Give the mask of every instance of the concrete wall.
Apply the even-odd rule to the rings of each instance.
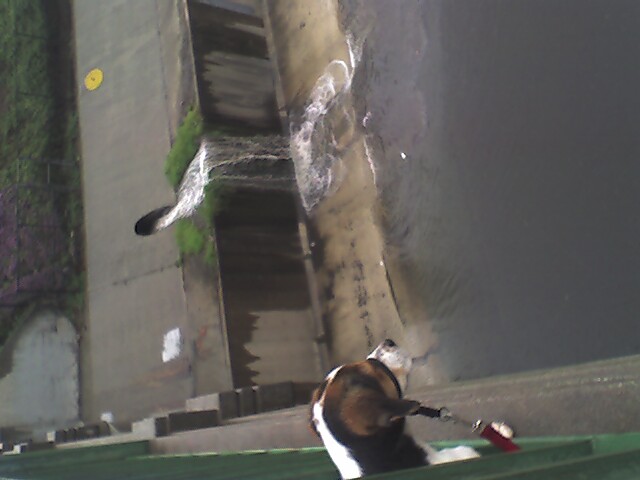
[[[193,349],[201,327],[215,323],[218,312],[214,288],[193,297],[193,290],[186,293],[173,232],[166,231],[147,239],[134,235],[133,225],[141,215],[159,206],[172,203],[175,197],[163,174],[163,164],[172,142],[178,122],[194,98],[193,65],[184,3],[179,0],[157,2],[152,0],[120,1],[82,0],[73,4],[78,84],[78,99],[82,152],[86,239],[87,283],[87,325],[83,337],[83,415],[88,421],[97,420],[103,411],[113,412],[117,421],[136,419],[156,411],[180,407],[193,393],[230,388],[223,357],[217,366],[219,375],[208,375],[208,388],[193,378],[198,363]],[[162,361],[163,337],[168,331],[180,327],[184,343],[180,357],[169,362]],[[95,66],[104,70],[104,82],[96,91],[88,91],[82,87],[85,74]],[[225,351],[221,336],[209,338],[219,340],[214,351]],[[211,315],[211,319],[194,322],[193,315]]]
[[[74,424],[79,420],[78,344],[76,330],[67,318],[50,312],[44,312],[36,315],[14,334],[15,338],[6,344],[2,360],[10,373],[0,379],[0,428],[9,427],[16,427],[27,430],[44,431]]]
[[[193,0],[188,2],[190,23],[201,110],[207,122],[225,129],[232,127],[247,130],[250,135],[256,132],[276,132],[280,130],[280,123],[277,114],[272,67],[268,54],[261,11],[256,2],[214,1],[199,1]]]
[[[340,157],[330,172],[335,180],[327,196],[309,213],[317,283],[322,305],[322,315],[329,333],[328,340],[332,363],[337,364],[362,359],[382,338],[391,337],[406,345],[412,341],[409,337],[405,343],[404,333],[387,279],[384,252],[385,242],[378,226],[377,191],[366,144],[357,126],[351,97],[347,90],[332,105],[333,110],[324,117],[327,123],[316,127],[314,135],[320,130],[331,131],[336,138],[326,138],[327,143],[336,142]],[[319,79],[334,69],[336,61],[351,65],[349,46],[345,35],[340,26],[337,1],[301,2],[293,0],[266,0],[272,47],[277,56],[277,64],[282,89],[281,108],[288,110],[294,132],[299,127],[301,114]],[[338,68],[335,85],[344,83],[343,69]],[[304,173],[310,167],[302,163],[298,178],[314,177]],[[312,153],[311,157],[319,165],[323,160]]]
[[[256,188],[236,189],[229,197],[225,209],[216,217],[216,230],[234,387],[289,381],[310,382],[321,380],[322,375],[315,337],[315,326],[312,313],[298,229],[294,191],[261,191]]]

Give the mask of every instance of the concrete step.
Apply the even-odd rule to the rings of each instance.
[[[58,444],[63,443],[97,438],[111,435],[111,428],[107,422],[98,422],[100,423],[90,424],[48,432],[47,435],[47,441]]]
[[[215,427],[220,425],[220,416],[218,410],[211,409],[207,410],[171,412],[165,416],[151,417],[132,423],[132,434],[146,438],[164,437],[175,433]]]
[[[216,408],[220,413],[221,419],[225,420],[283,409],[290,408],[296,405],[307,404],[316,385],[312,383],[296,382],[281,382],[278,383],[248,387],[196,397],[187,400],[185,405],[186,411],[190,412]]]
[[[321,446],[319,439],[309,430],[307,415],[308,407],[300,406],[275,412],[243,417],[228,421],[219,427],[178,434],[167,437],[151,439],[151,447],[153,452],[171,454],[188,453],[221,452],[252,450],[262,450],[276,448],[300,448],[312,446]]]
[[[621,359],[593,363],[577,366],[431,387],[409,392],[406,396],[433,407],[447,406],[453,412],[467,419],[506,420],[516,431],[517,437],[538,437],[552,435],[586,435],[640,431],[640,370],[640,357],[634,356]],[[277,448],[299,448],[321,445],[308,428],[308,407],[302,406],[285,410],[228,421],[224,426],[195,433],[193,439],[183,437],[179,442],[168,439],[153,445],[163,452],[220,451]],[[477,435],[461,425],[420,417],[413,417],[409,419],[410,430],[418,440],[430,442],[464,438],[477,439]]]

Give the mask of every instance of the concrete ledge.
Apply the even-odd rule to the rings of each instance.
[[[109,425],[105,422],[99,422],[101,423],[87,425],[77,428],[77,440],[87,439],[101,437],[110,435],[110,430]]]
[[[62,443],[67,441],[67,430],[57,430],[55,431],[47,432],[47,441],[50,441],[56,443]]]
[[[239,418],[219,427],[177,434],[168,437],[153,439],[149,445],[153,454],[164,454],[240,451],[252,449],[297,448],[322,445],[307,426],[307,407],[303,406],[271,413]]]
[[[20,444],[11,445],[11,448],[7,448],[7,449],[3,451],[3,455],[16,455],[27,452],[27,444],[25,443],[18,443]]]
[[[132,424],[132,434],[138,437],[145,438],[151,438],[164,436],[168,435],[169,431],[167,421],[167,417],[151,417],[137,421]]]
[[[116,435],[84,440],[80,441],[60,444],[56,445],[56,449],[73,449],[97,446],[106,446],[111,445],[144,442],[148,441],[152,437],[138,433],[124,433]]]
[[[226,420],[254,414],[289,408],[294,406],[308,403],[312,392],[317,385],[316,383],[294,382],[282,382],[273,384],[262,385],[195,397],[187,400],[185,406],[187,412],[194,412],[206,410],[218,410],[221,419]]]
[[[238,402],[238,412],[239,416],[245,416],[252,415],[257,413],[256,402],[256,396],[255,391],[253,387],[244,387],[236,390]]]
[[[5,449],[3,445],[2,452],[3,455],[8,455],[19,454],[29,452],[34,452],[53,449],[55,446],[53,442],[45,441],[47,442],[28,442],[20,443],[13,445],[7,445]]]
[[[174,433],[213,427],[219,426],[220,422],[219,412],[216,410],[201,410],[203,411],[187,412],[176,412],[170,413],[167,417],[167,422],[168,434],[174,434]]]
[[[264,412],[293,407],[294,405],[294,399],[293,382],[285,382],[276,384],[260,386],[255,389],[256,407],[256,412]]]
[[[215,409],[219,411],[220,417],[222,419],[226,419],[235,418],[239,416],[237,395],[235,391],[226,391],[228,392],[217,393],[191,398],[186,401],[186,412],[192,412]]]
[[[640,356],[631,356],[623,358],[589,363],[575,366],[496,377],[478,381],[455,383],[407,393],[408,397],[418,400],[429,406],[446,406],[452,411],[466,418],[492,420],[499,419],[510,423],[520,436],[579,435],[640,431]],[[426,440],[450,439],[474,436],[464,428],[431,420],[413,418],[410,422],[418,434]]]
[[[448,406],[454,413],[472,420],[479,418],[486,420],[503,419],[514,427],[517,435],[536,437],[554,435],[588,435],[604,433],[619,433],[640,430],[640,355],[625,358],[576,366],[439,386],[409,392],[406,396],[429,406]],[[236,419],[223,426],[154,440],[151,445],[153,453],[177,453],[235,451],[253,449],[317,447],[321,444],[308,427],[308,406],[301,406],[276,412]],[[415,436],[423,441],[451,440],[477,437],[465,427],[422,417],[408,419],[411,429]]]
[[[61,443],[82,440],[107,436],[111,435],[111,429],[108,423],[104,422],[100,422],[95,424],[91,424],[70,428],[47,432],[46,437],[47,441],[55,443]]]

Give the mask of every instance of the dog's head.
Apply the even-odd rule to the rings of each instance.
[[[402,398],[412,361],[410,356],[390,340],[385,340],[373,350],[366,360],[341,366],[331,371],[313,395],[310,413],[310,427],[323,441],[331,457],[344,478],[356,478],[373,471],[374,464],[378,459],[364,459],[376,454],[373,450],[381,449],[393,451],[404,432],[404,417],[416,413],[420,403]]]
[[[366,359],[373,359],[382,363],[394,376],[400,390],[401,397],[407,385],[408,376],[412,366],[412,358],[408,353],[395,344],[394,340],[386,339],[375,348]]]

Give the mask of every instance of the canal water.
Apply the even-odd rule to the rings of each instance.
[[[437,339],[436,352],[450,379],[466,379],[640,353],[637,319],[640,308],[640,5],[637,1],[549,0],[512,2],[493,0],[403,1],[401,5],[387,0],[344,0],[338,6],[345,32],[365,41],[362,59],[354,75],[351,93],[355,98],[356,118],[370,146],[376,182],[382,204],[390,278],[406,328],[428,325]]]

